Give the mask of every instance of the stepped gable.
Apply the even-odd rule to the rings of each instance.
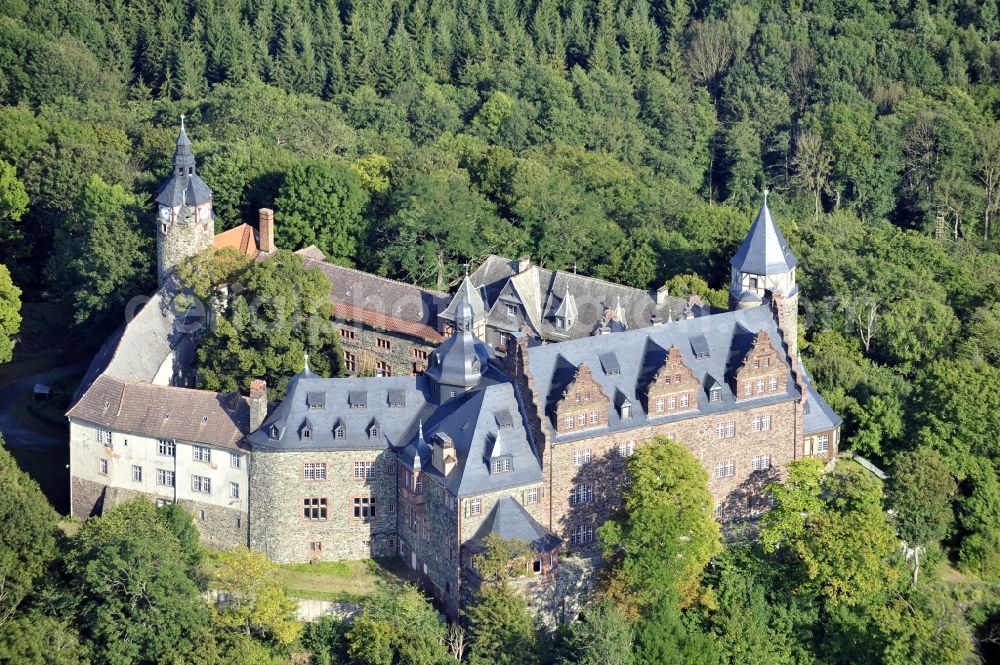
[[[554,534],[536,521],[519,502],[510,497],[503,497],[494,506],[476,532],[465,544],[472,552],[480,552],[485,550],[484,542],[487,536],[493,534],[504,540],[520,539],[528,543],[537,551],[543,552],[551,550],[561,545],[561,540]]]
[[[504,412],[511,413],[512,406],[518,403],[512,384],[501,380],[453,399],[435,409],[423,423],[424,443],[415,434],[409,444],[399,454],[400,463],[406,467],[441,477],[451,493],[458,497],[473,496],[542,481],[542,473],[530,441],[523,417],[519,412],[507,422]],[[457,463],[445,478],[432,464],[430,447],[438,434],[448,435],[454,445]],[[509,472],[491,473],[488,462],[491,450],[499,434],[502,438],[504,454],[513,457],[513,468]],[[498,421],[505,423],[502,433]]]
[[[285,398],[273,409],[260,428],[247,438],[251,446],[274,450],[293,451],[370,450],[403,446],[414,437],[421,417],[428,408],[428,381],[423,377],[389,377],[323,378],[305,369],[289,381]],[[304,425],[310,430],[308,437],[303,434]],[[338,435],[337,428],[342,428],[342,434]]]
[[[727,379],[742,361],[753,342],[753,331],[766,330],[775,351],[783,358],[785,353],[772,316],[765,308],[754,308],[679,321],[664,325],[623,332],[613,337],[613,346],[609,348],[608,337],[598,336],[527,348],[527,367],[533,380],[534,394],[547,396],[544,407],[549,416],[544,421],[550,435],[556,435],[556,424],[552,419],[554,405],[578,366],[586,364],[605,395],[614,396],[620,401],[626,398],[633,406],[631,418],[623,423],[616,409],[608,409],[608,429],[612,431],[641,426],[647,419],[647,406],[644,393],[650,381],[663,366],[671,346],[676,347],[681,361],[701,387],[697,394],[697,409],[679,413],[648,415],[648,419],[660,422],[687,418],[693,415],[737,410],[746,405],[758,405],[800,399],[799,389],[789,375],[782,391],[738,404]],[[600,357],[613,347],[617,362],[611,371],[605,370]],[[719,402],[709,402],[708,392],[715,384],[722,388]],[[587,432],[568,432],[558,434],[559,441],[585,437]]]
[[[167,386],[127,382],[109,375],[100,375],[68,412],[67,416],[114,431],[157,439],[172,439],[215,446],[234,450],[244,448],[243,439],[249,432],[249,404],[247,399],[238,395]]]
[[[388,279],[353,269],[310,258],[311,253],[300,250],[297,254],[304,257],[305,268],[318,268],[330,279],[334,313],[335,318],[359,322],[374,328],[414,336],[436,345],[445,339],[437,329],[437,315],[448,307],[450,298],[447,294]]]

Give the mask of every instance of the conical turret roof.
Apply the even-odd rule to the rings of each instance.
[[[731,261],[731,266],[740,272],[757,275],[773,275],[788,272],[799,263],[791,252],[786,241],[774,221],[769,210],[765,193],[765,200],[756,219],[752,225],[746,237]]]

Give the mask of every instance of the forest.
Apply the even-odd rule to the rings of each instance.
[[[182,112],[203,179],[213,188],[217,231],[255,220],[258,207],[274,207],[279,247],[318,246],[332,261],[446,291],[489,254],[530,255],[537,262],[643,288],[663,286],[725,307],[729,260],[768,190],[771,210],[800,262],[802,354],[823,395],[844,419],[843,446],[887,471],[885,488],[849,470],[821,478],[808,465],[776,493],[766,538],[699,550],[703,568],[663,598],[637,597],[628,557],[618,557],[601,602],[565,635],[542,635],[533,656],[548,662],[634,662],[640,663],[959,663],[1000,655],[1000,244],[994,222],[1000,208],[1000,9],[996,0],[661,0],[357,0],[1,0],[0,25],[0,362],[10,361],[30,323],[21,303],[53,303],[69,314],[52,335],[72,340],[83,358],[122,321],[126,302],[155,288],[153,194],[167,175]],[[0,618],[0,631],[27,630],[29,611],[59,612],[43,587]],[[93,662],[161,662],[163,654],[110,655],[93,647]],[[353,662],[432,662],[389,649],[388,659],[353,654]],[[630,660],[589,660],[578,650],[595,643]],[[633,514],[601,537],[625,548]],[[871,550],[851,550],[858,529],[870,535]],[[477,662],[506,662],[502,644]],[[81,643],[100,644],[108,637],[83,631]]]

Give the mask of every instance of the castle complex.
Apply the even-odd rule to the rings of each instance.
[[[714,311],[699,300],[636,289],[491,256],[451,296],[329,264],[314,246],[299,251],[307,266],[321,269],[329,279],[348,372],[376,375],[325,379],[305,368],[290,380],[283,401],[270,403],[264,381],[253,381],[246,396],[196,390],[193,360],[202,316],[175,306],[173,273],[181,260],[211,246],[233,246],[261,261],[275,251],[273,212],[262,209],[257,230],[245,225],[215,236],[211,189],[198,177],[190,140],[181,128],[172,176],[159,192],[158,266],[161,288],[98,353],[70,410],[72,512],[83,519],[139,494],[190,508],[206,545],[224,548],[246,545],[281,563],[398,555],[419,577],[451,617],[481,582],[472,561],[490,534],[527,540],[535,550],[525,574],[538,589],[555,588],[560,559],[568,552],[594,553],[597,529],[620,504],[626,458],[658,436],[668,436],[685,445],[706,468],[719,521],[751,519],[770,504],[762,486],[778,478],[787,462],[809,456],[830,459],[837,451],[840,420],[817,392],[797,355],[797,264],[765,203],[731,262],[730,311]]]

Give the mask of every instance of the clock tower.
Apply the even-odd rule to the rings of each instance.
[[[214,244],[214,214],[212,208],[212,191],[196,172],[196,164],[191,142],[185,131],[184,116],[181,114],[181,127],[176,143],[171,177],[162,185],[155,199],[158,206],[157,223],[157,268],[159,285],[163,287],[171,284],[176,274],[176,269],[183,260],[198,253]]]

